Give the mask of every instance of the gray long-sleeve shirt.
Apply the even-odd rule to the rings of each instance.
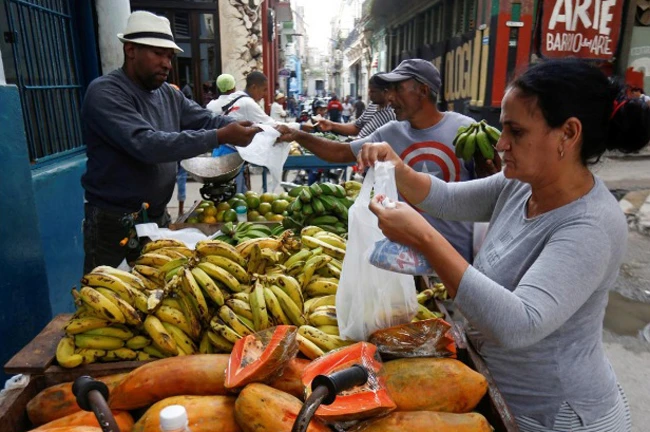
[[[428,197],[419,207],[437,217],[455,220],[490,221],[488,234],[472,266],[467,269],[460,284],[454,303],[469,322],[468,334],[485,360],[507,402],[516,416],[530,416],[550,428],[562,403],[567,401],[586,425],[593,422],[614,405],[617,397],[616,377],[602,347],[602,326],[609,290],[615,282],[626,249],[627,227],[624,215],[602,181],[596,178],[594,188],[579,200],[533,218],[527,218],[526,206],[532,192],[529,185],[497,174],[484,179],[459,183],[446,183],[434,178]]]
[[[122,69],[118,69],[91,82],[85,97],[81,113],[83,137],[87,148],[87,169],[82,179],[86,200],[91,204],[104,209],[120,212],[133,212],[138,210],[144,201],[150,204],[149,212],[153,217],[162,214],[173,193],[176,175],[176,162],[207,152],[219,145],[215,129],[222,127],[233,121],[227,117],[215,115],[210,111],[204,109],[167,84],[154,91],[147,91],[139,87],[125,75]]]

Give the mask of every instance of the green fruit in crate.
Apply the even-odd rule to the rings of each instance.
[[[272,221],[272,219],[275,215],[276,214],[271,211],[266,213],[265,212],[264,216],[267,221]]]
[[[218,212],[217,208],[213,206],[209,206],[204,208],[203,213],[204,216],[216,216]]]
[[[269,212],[272,212],[272,203],[262,202],[259,206],[257,210],[262,215],[264,215]]]
[[[231,211],[230,209],[228,210],[222,210],[217,213],[216,218],[217,222],[223,222],[224,220],[224,216],[226,211]]]
[[[278,199],[290,201],[290,197],[291,198],[287,192],[281,192],[283,193],[279,194]]]
[[[237,214],[235,211],[235,210],[230,209],[225,212],[223,216],[223,221],[228,222],[233,222],[237,221]]]
[[[256,221],[260,214],[258,211],[252,210],[253,211],[249,211],[247,217],[249,222],[250,221]]]
[[[246,201],[248,208],[253,210],[258,208],[259,207],[261,202],[259,197],[255,196],[251,196],[247,197]]]
[[[238,199],[234,201],[232,207],[231,205],[231,209],[235,209],[238,207],[242,206],[247,208],[248,210],[248,205],[246,201],[244,200]]]
[[[199,223],[199,221],[198,217],[191,217],[187,219],[186,223],[193,224]]]
[[[213,205],[214,204],[210,201],[203,201],[199,204],[198,208],[203,208],[208,207]]]
[[[254,221],[255,222],[263,222],[268,220],[263,216],[261,215],[257,217]]]
[[[229,204],[226,202],[222,202],[217,205],[217,210],[220,211],[225,211],[230,209],[231,208]]]
[[[290,203],[286,200],[278,199],[272,203],[272,211],[277,214],[281,214],[283,212],[289,207]]]
[[[236,198],[241,199],[239,200],[244,200],[246,199],[246,195],[243,193],[237,193],[233,196]]]
[[[268,221],[279,222],[283,221],[284,217],[283,215],[279,214],[274,214],[269,218],[267,218]]]
[[[276,198],[274,194],[270,193],[265,193],[260,196],[260,200],[265,203],[272,203]]]

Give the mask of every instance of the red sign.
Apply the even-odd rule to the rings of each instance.
[[[622,22],[623,0],[543,0],[543,25],[541,35],[541,54],[547,58],[576,57],[586,59],[612,60],[615,55],[618,44]]]

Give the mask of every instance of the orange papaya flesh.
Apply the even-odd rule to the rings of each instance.
[[[434,318],[400,325],[378,330],[370,336],[369,342],[375,344],[384,358],[387,356],[395,358],[412,357],[445,357],[456,358],[456,345],[453,337],[450,332],[451,325],[439,318]]]
[[[492,432],[493,430],[489,423],[481,414],[475,413],[460,414],[428,411],[414,411],[410,412],[393,412],[385,417],[377,419],[373,419],[363,423],[353,429],[354,432],[427,432],[433,431],[438,432]]]
[[[235,419],[243,432],[290,432],[303,404],[300,400],[291,395],[261,383],[253,383],[246,386],[240,393],[235,403]],[[306,432],[331,432],[329,428],[316,419],[312,419]],[[142,432],[136,430],[132,432]]]
[[[305,369],[309,365],[311,361],[306,359],[299,358],[295,358],[288,362],[280,376],[276,377],[267,384],[272,387],[290,394],[304,401],[304,388],[301,379]]]
[[[197,355],[166,358],[145,364],[130,372],[114,390],[110,395],[109,404],[113,409],[130,410],[147,406],[171,396],[190,395],[227,395],[228,391],[225,387],[225,371],[230,357],[226,354],[195,354]]]
[[[160,432],[160,411],[168,406],[175,405],[182,405],[186,410],[188,417],[188,427],[193,432],[241,432],[241,428],[236,424],[234,416],[235,396],[174,396],[158,402],[151,406],[132,428],[132,432]]]
[[[100,427],[98,420],[93,412],[80,411],[58,419],[57,419],[42,425],[31,431],[45,432],[45,431],[49,432],[53,429],[62,428],[70,428],[79,426],[94,427]],[[127,432],[131,431],[134,424],[132,416],[127,411],[114,411],[113,413],[117,424],[120,429],[120,431]]]
[[[363,419],[386,414],[397,408],[387,391],[382,371],[382,364],[379,358],[376,346],[366,342],[361,342],[333,351],[315,360],[306,367],[302,380],[306,393],[306,398],[311,392],[311,383],[317,375],[327,375],[350,367],[354,365],[361,365],[365,367],[369,374],[368,382],[364,385],[339,394],[331,405],[321,405],[315,413],[316,417],[326,422],[342,422]]]
[[[389,361],[384,363],[385,383],[389,394],[397,406],[397,411],[436,411],[456,413],[464,413],[472,411],[484,396],[488,388],[488,383],[484,376],[457,360],[445,358],[407,358]]]
[[[298,349],[296,337],[298,331],[297,327],[288,325],[279,325],[244,337],[236,342],[230,355],[226,375],[225,386],[230,389],[235,388],[240,388],[252,382],[264,382],[280,374],[287,363],[296,356]]]
[[[39,393],[28,402],[26,409],[28,417],[33,426],[38,426],[80,411],[81,411],[72,392],[72,382],[66,382],[46,388]],[[95,378],[105,383],[111,393],[115,387],[128,374],[124,373]]]

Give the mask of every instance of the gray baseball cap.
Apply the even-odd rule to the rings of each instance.
[[[388,82],[400,82],[410,79],[414,79],[425,85],[429,86],[430,90],[438,96],[441,86],[441,78],[439,70],[430,62],[422,59],[408,59],[401,62],[393,71],[379,75],[378,78]]]

